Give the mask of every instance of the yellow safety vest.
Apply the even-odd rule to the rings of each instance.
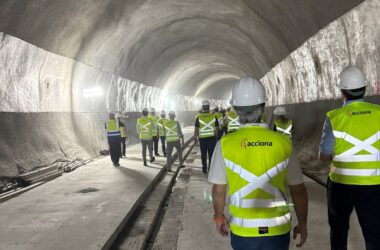
[[[137,122],[140,133],[140,139],[152,139],[154,130],[152,126],[152,121],[150,118],[146,117],[142,117],[138,119]]]
[[[107,134],[108,137],[120,137],[121,135],[119,126],[119,122],[115,119],[111,119],[106,122]]]
[[[235,112],[233,111],[231,111],[227,113],[227,117],[228,121],[227,129],[229,133],[234,131],[238,130],[240,125],[239,118]]]
[[[126,138],[127,136],[126,129],[125,125],[122,127],[120,127],[121,137],[122,138]]]
[[[287,119],[284,121],[280,119],[275,119],[275,123],[277,132],[281,133],[288,136],[290,139],[292,136],[291,132],[292,128],[292,121],[291,119]]]
[[[148,118],[150,118],[152,120],[153,124],[153,130],[156,132],[153,132],[153,136],[157,136],[156,135],[158,131],[158,123],[159,117],[155,115],[151,115],[149,114]]]
[[[207,138],[215,136],[215,125],[216,119],[215,115],[214,115],[210,113],[202,113],[198,115],[199,123],[200,127],[199,128],[199,138]]]
[[[161,118],[160,120],[159,118],[157,125],[158,125],[159,135],[161,137],[165,135],[164,132],[164,124],[169,121],[169,120],[165,118]]]
[[[167,142],[176,142],[180,140],[179,134],[178,132],[177,121],[173,120],[168,120],[164,125],[165,130],[165,134]]]
[[[330,179],[334,182],[351,185],[376,185],[380,184],[380,106],[364,102],[353,102],[341,108],[328,112],[327,115],[331,123],[335,139],[335,144],[333,160],[330,170]]]
[[[256,237],[282,235],[288,233],[291,228],[291,216],[289,209],[287,194],[287,169],[289,160],[292,153],[292,144],[288,138],[265,127],[259,126],[242,127],[238,131],[224,136],[221,140],[221,147],[227,175],[229,195],[230,227],[233,234],[245,237]]]

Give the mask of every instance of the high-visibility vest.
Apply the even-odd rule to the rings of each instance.
[[[240,125],[239,118],[235,112],[233,111],[229,111],[227,114],[227,123],[228,121],[227,129],[229,133],[234,131],[238,130]]]
[[[281,133],[288,136],[290,139],[292,136],[291,132],[292,128],[292,120],[290,119],[283,120],[281,119],[275,119],[274,124],[275,122],[277,132]]]
[[[153,124],[153,130],[156,132],[152,135],[155,136],[156,136],[156,134],[158,131],[158,122],[159,118],[158,116],[149,114],[148,118],[150,118],[152,120]]]
[[[177,121],[173,120],[168,120],[164,125],[165,130],[165,134],[167,142],[176,142],[180,140],[179,134],[178,132]]]
[[[111,119],[106,122],[107,134],[108,137],[120,137],[121,135],[120,129],[119,126],[119,122],[115,119]]]
[[[140,139],[152,139],[154,131],[153,127],[152,126],[152,121],[150,118],[146,117],[142,117],[138,119],[137,122],[140,133]]]
[[[364,102],[353,102],[341,108],[328,112],[327,115],[331,123],[335,139],[334,154],[330,171],[330,179],[334,182],[351,185],[376,185],[380,184],[380,106]]]
[[[218,120],[219,124],[219,127],[222,127],[223,121],[223,114],[219,112],[216,112],[215,115]]]
[[[121,137],[122,138],[126,138],[127,136],[126,129],[125,125],[122,127],[120,127]]]
[[[221,147],[227,175],[229,195],[230,227],[233,234],[245,237],[253,237],[283,235],[289,232],[291,228],[291,215],[289,209],[287,194],[287,172],[288,164],[292,151],[292,145],[289,138],[270,130],[266,127],[254,126],[249,127],[244,127],[233,133],[228,134],[221,139]]]
[[[158,125],[159,136],[161,137],[164,136],[164,124],[169,121],[168,119],[164,118],[160,118],[158,121],[157,125]]]
[[[215,136],[215,125],[216,119],[215,115],[212,114],[207,112],[208,113],[202,113],[198,115],[199,123],[200,127],[199,128],[199,138],[206,138]]]

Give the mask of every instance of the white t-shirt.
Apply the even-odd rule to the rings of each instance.
[[[227,184],[227,178],[226,169],[224,161],[222,154],[221,146],[221,142],[219,141],[216,146],[213,154],[209,172],[208,177],[208,181],[213,184],[218,184],[223,185]],[[288,185],[298,185],[303,183],[303,174],[296,158],[294,152],[290,159],[288,166],[288,173],[287,175]]]

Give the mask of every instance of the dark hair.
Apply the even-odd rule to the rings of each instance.
[[[343,89],[341,90],[344,95],[345,95],[347,100],[355,100],[362,99],[364,96],[366,91],[366,87],[364,87],[360,88],[351,90],[347,90]]]
[[[143,116],[148,116],[149,112],[145,111],[142,112]]]

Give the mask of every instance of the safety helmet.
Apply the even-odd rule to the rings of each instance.
[[[151,113],[155,113],[155,109],[153,108],[151,108],[150,111]]]
[[[149,112],[148,108],[144,108],[142,112]]]
[[[123,116],[119,113],[118,112],[115,116],[115,118],[121,118]]]
[[[235,84],[232,90],[232,95],[230,103],[233,106],[239,107],[244,106],[253,106],[265,103],[266,97],[265,89],[262,83],[258,80],[254,78],[250,77],[243,77],[239,82]]]
[[[274,115],[281,116],[285,116],[287,113],[285,107],[277,107],[274,111]]]
[[[202,103],[202,106],[210,106],[210,102],[208,100],[204,100]]]
[[[368,82],[362,70],[355,66],[349,66],[345,68],[344,68],[339,77],[339,89],[350,90],[362,88],[367,86]]]
[[[164,110],[162,111],[161,112],[161,116],[166,116],[166,112]]]
[[[174,111],[170,111],[169,114],[169,116],[176,116],[175,112]]]

